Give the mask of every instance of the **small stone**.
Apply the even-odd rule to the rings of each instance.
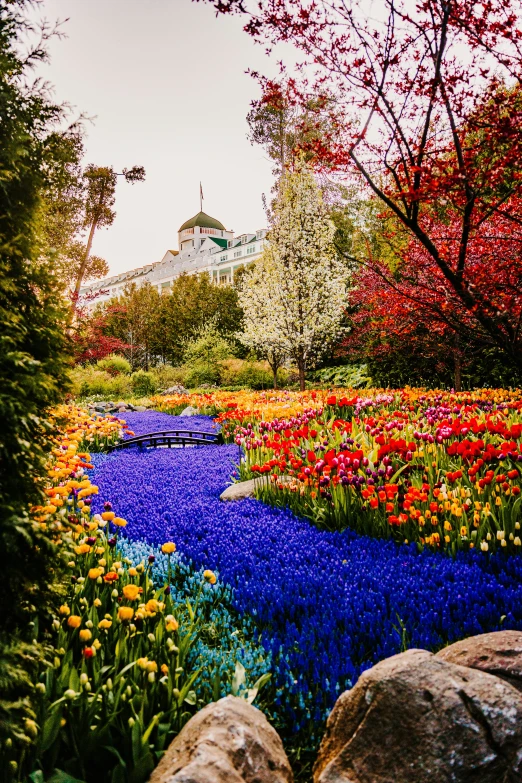
[[[220,500],[225,501],[233,501],[256,496],[256,492],[267,485],[267,479],[262,477],[257,478],[235,483],[226,488],[220,496]],[[282,475],[277,477],[278,482],[283,484],[292,483],[293,479],[289,476]]]
[[[199,410],[196,408],[192,406],[188,406],[181,412],[180,416],[193,416],[199,414]]]
[[[139,412],[143,412],[147,410],[148,409],[144,406],[135,406],[134,409],[134,411]]]
[[[150,783],[292,783],[293,775],[280,738],[261,711],[239,698],[228,696],[216,702],[209,704],[192,717],[173,741],[150,778]]]

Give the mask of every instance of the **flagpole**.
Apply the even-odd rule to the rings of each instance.
[[[202,208],[203,194],[201,180],[200,182],[200,212],[202,212]]]

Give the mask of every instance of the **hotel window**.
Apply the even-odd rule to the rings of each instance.
[[[217,235],[220,233],[216,230],[211,228],[200,228],[200,233],[203,234]]]
[[[247,240],[247,236],[245,235],[241,237],[241,244],[245,244]]]
[[[234,252],[234,258],[237,258],[242,256],[242,251],[240,250]]]
[[[251,254],[255,252],[256,250],[256,249],[255,245],[254,245],[247,248],[247,254]]]
[[[226,262],[228,259],[228,255],[225,254],[225,255],[220,256],[219,262]]]
[[[184,229],[181,233],[182,236],[185,236],[189,234],[193,234],[194,233],[194,229],[192,228],[187,228],[189,229]]]

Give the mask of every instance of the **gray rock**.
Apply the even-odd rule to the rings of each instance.
[[[522,780],[522,694],[505,681],[484,672],[450,663],[424,650],[411,650],[385,660],[363,673],[354,687],[340,696],[330,716],[314,769],[314,783],[514,783]]]
[[[255,496],[256,492],[267,485],[268,479],[263,477],[256,477],[256,478],[241,482],[237,482],[226,488],[220,496],[220,500],[225,501],[233,501]],[[288,475],[278,476],[278,482],[282,484],[292,483],[294,480]]]
[[[148,409],[144,406],[135,406],[134,409],[134,411],[139,412],[143,412],[147,410]]]
[[[182,395],[189,394],[189,391],[181,385],[174,385],[165,390],[160,393],[164,396],[169,395],[175,395],[173,394]]]
[[[505,680],[518,690],[522,692],[522,632],[509,630],[478,635],[461,641],[449,646],[438,652],[436,656],[447,662],[478,669],[499,677]]]
[[[178,415],[183,416],[193,416],[199,414],[199,410],[196,408],[192,406],[188,406]]]
[[[261,485],[262,479],[257,478],[235,483],[225,489],[220,496],[220,501],[233,501],[255,496],[256,491]]]
[[[262,713],[244,700],[230,695],[216,702],[209,704],[191,718],[171,744],[150,779],[150,783],[292,783],[293,775],[280,738]]]

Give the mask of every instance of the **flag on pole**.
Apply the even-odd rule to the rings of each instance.
[[[202,204],[204,196],[203,195],[202,185],[200,181],[200,211],[202,211]]]

